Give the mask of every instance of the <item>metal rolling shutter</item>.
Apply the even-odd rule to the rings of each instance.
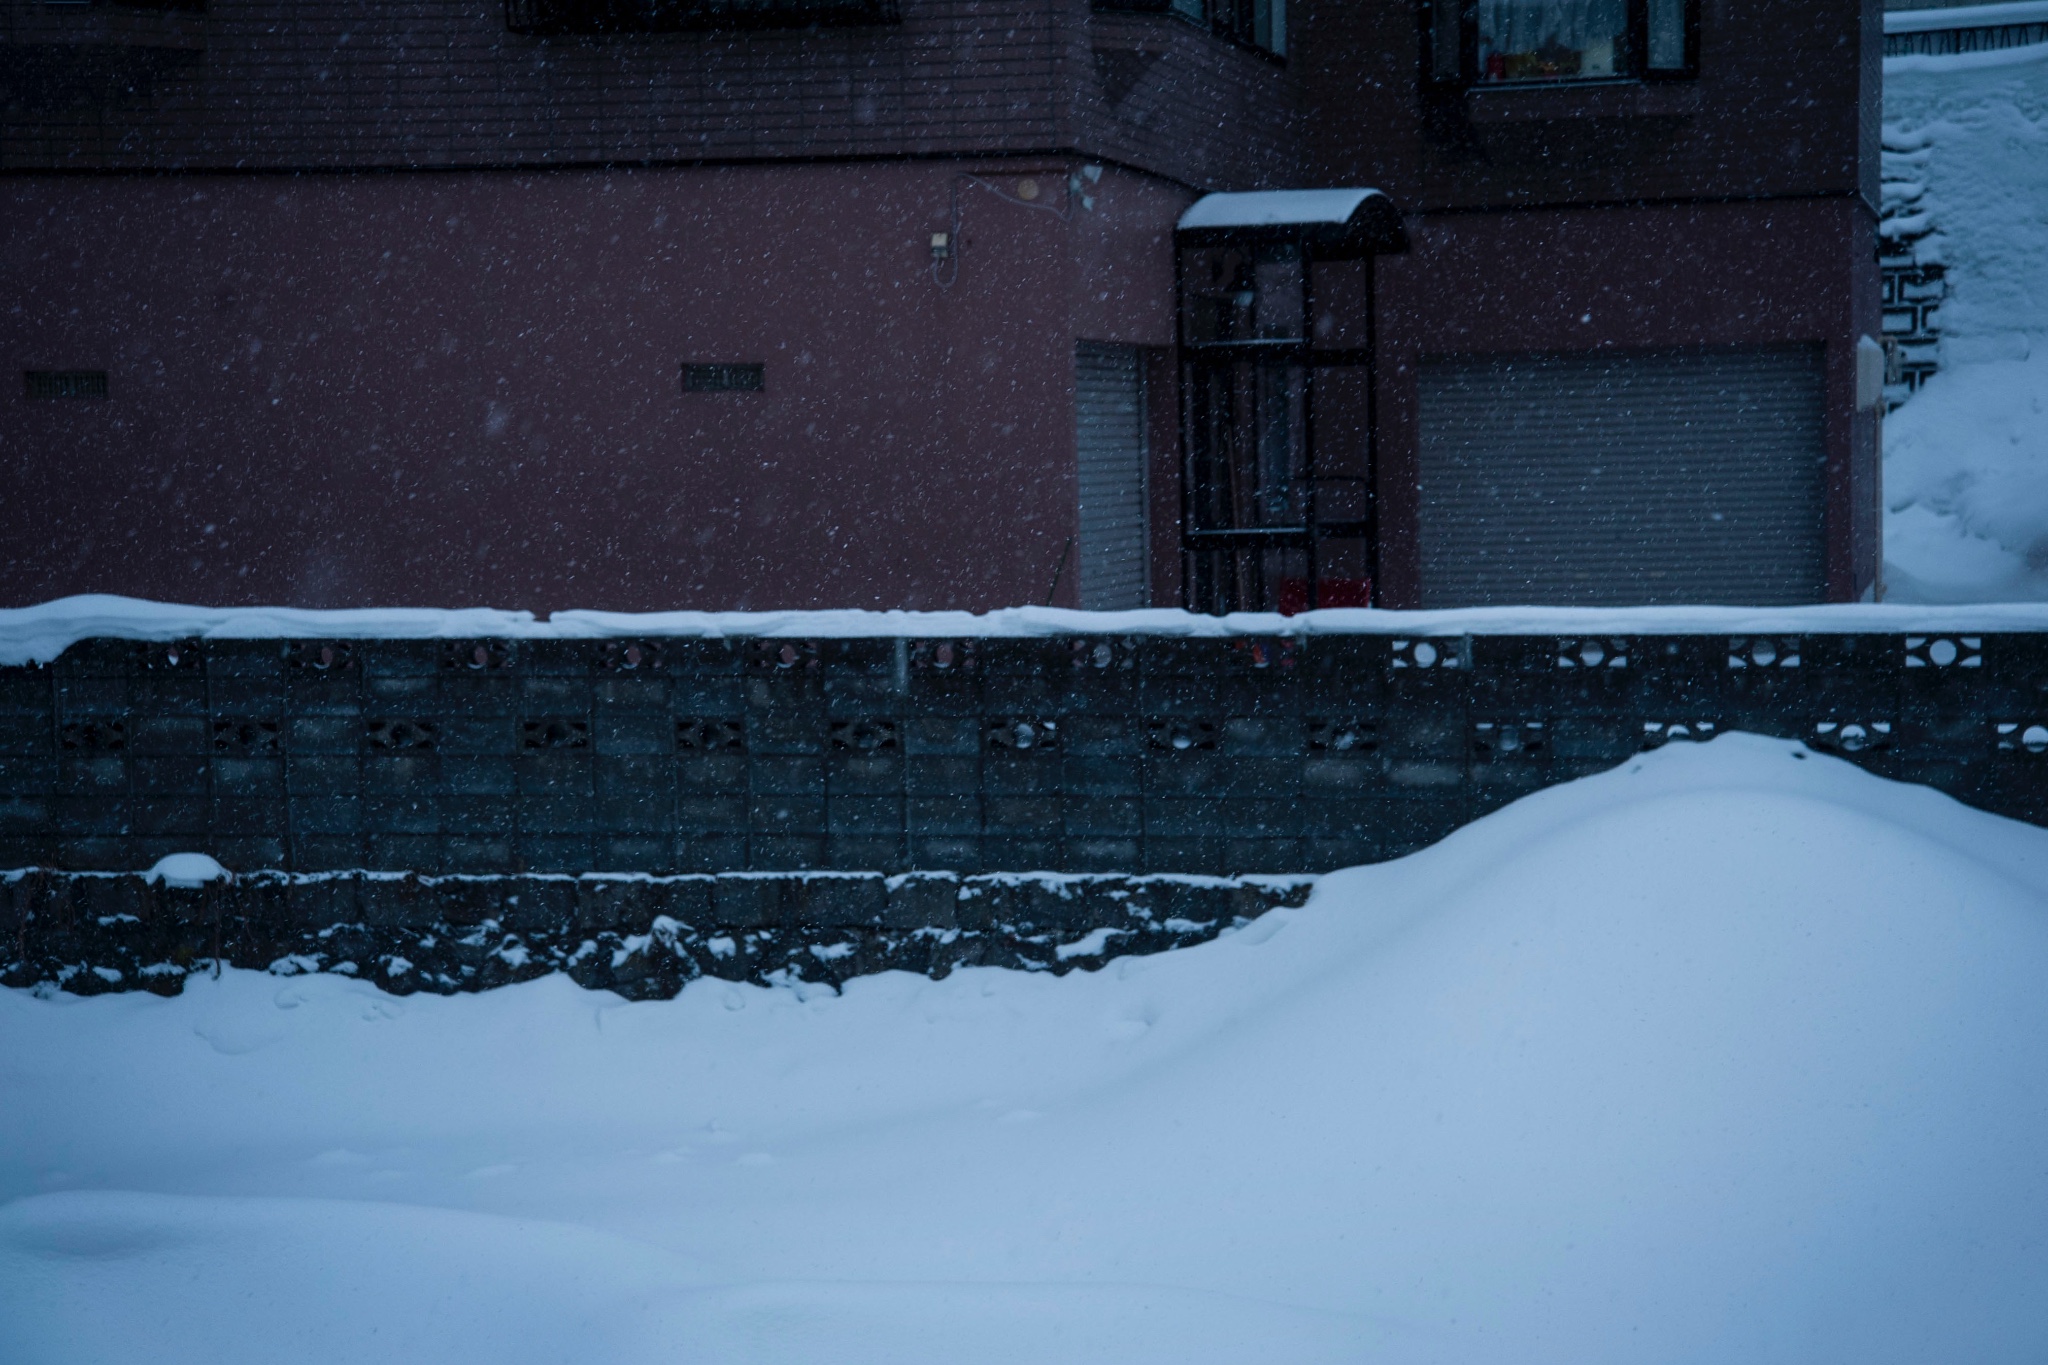
[[[1794,604],[1820,601],[1824,591],[1824,385],[1819,346],[1747,350],[1455,358],[1421,367],[1419,431],[1421,595],[1424,606],[1540,604]]]
[[[1082,342],[1077,347],[1077,421],[1079,484],[1078,584],[1081,607],[1095,611],[1135,608],[1147,605],[1147,459],[1143,373],[1137,348]]]

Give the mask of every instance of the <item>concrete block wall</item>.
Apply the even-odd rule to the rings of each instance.
[[[1030,871],[1204,874],[1309,873],[1402,855],[1527,792],[1615,765],[1648,746],[1740,728],[1794,739],[2011,817],[2048,824],[2048,635],[1937,636],[1872,635],[1174,639],[1098,635],[1042,639],[232,640],[174,643],[86,640],[48,666],[0,669],[0,867],[130,872],[174,851],[206,851],[237,872],[365,869],[426,874]]]

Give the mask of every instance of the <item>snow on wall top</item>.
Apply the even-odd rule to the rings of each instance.
[[[2017,0],[2017,2],[1894,11],[1884,14],[1884,31],[1888,34],[1988,27],[2044,22],[2048,22],[2048,0]]]
[[[529,612],[481,608],[309,610],[279,607],[210,608],[90,594],[0,612],[0,667],[48,663],[77,641],[96,637],[144,640],[284,638],[416,639],[421,638],[605,638],[632,637],[957,638],[1040,637],[1087,633],[1197,637],[1346,635],[1558,635],[1942,633],[2048,631],[2048,602],[1957,606],[1836,605],[1789,608],[1695,607],[1605,608],[1504,607],[1430,611],[1335,609],[1297,615],[1246,612],[1218,618],[1169,608],[1105,613],[1025,606],[980,614],[963,611],[557,612],[544,620]]]
[[[1177,225],[1181,230],[1346,223],[1367,199],[1383,195],[1379,190],[1367,188],[1299,190],[1207,194],[1188,208]]]

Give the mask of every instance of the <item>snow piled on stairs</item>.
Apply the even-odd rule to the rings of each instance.
[[[939,982],[898,974],[853,980],[842,993],[697,981],[673,1001],[628,1004],[554,978],[476,996],[390,998],[361,981],[230,972],[175,997],[0,994],[0,1317],[0,1357],[15,1365],[96,1361],[781,1362],[1572,1362],[2040,1361],[2048,1346],[2048,835],[1778,742],[1737,735],[1659,750],[1611,773],[1537,794],[1408,859],[1328,876],[1313,899],[1209,944],[1060,978],[973,968]]]
[[[2048,44],[1993,53],[1890,59],[1885,74],[1885,199],[1910,237],[1931,226],[1934,233],[1917,244],[1918,259],[1946,265],[1949,294],[1940,307],[1941,370],[1884,424],[1887,600],[1907,603],[2048,600],[2048,278]]]
[[[1886,429],[1886,543],[1888,600],[1933,603],[2048,600],[2048,338],[2027,358],[1961,364],[1935,375],[1922,391],[1889,419]]]

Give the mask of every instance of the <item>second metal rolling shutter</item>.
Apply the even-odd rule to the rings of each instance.
[[[1458,358],[1422,366],[1419,433],[1421,592],[1423,606],[1547,604],[1611,605],[1693,603],[1774,605],[1816,602],[1824,595],[1824,388],[1820,347],[1749,350]]]
[[[1084,342],[1077,346],[1077,422],[1079,481],[1078,587],[1081,607],[1091,610],[1131,609],[1147,605],[1145,405],[1140,355],[1137,348]]]

